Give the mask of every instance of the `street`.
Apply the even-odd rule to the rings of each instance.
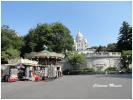
[[[2,82],[1,85],[1,95],[2,99],[131,99],[132,97],[132,75],[126,75],[123,74],[119,75],[74,75],[64,76],[60,78],[50,81],[46,82],[46,81],[35,82],[29,81],[20,81],[12,83],[8,83]],[[112,85],[109,84],[114,84]]]

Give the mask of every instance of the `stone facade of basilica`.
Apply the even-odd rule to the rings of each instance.
[[[76,51],[85,51],[88,47],[87,39],[86,38],[85,39],[83,35],[79,30],[76,37],[76,40],[74,40],[74,46]]]

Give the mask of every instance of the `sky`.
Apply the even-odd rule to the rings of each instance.
[[[119,30],[123,21],[127,21],[131,26],[132,24],[131,1],[100,1],[102,2],[96,1],[62,1],[64,2],[58,1],[50,1],[52,2],[44,1],[3,1],[1,4],[1,25],[7,25],[12,29],[16,30],[21,36],[26,36],[24,35],[28,34],[29,29],[34,28],[39,23],[48,23],[50,24],[55,22],[59,22],[63,23],[66,27],[68,27],[71,32],[71,35],[75,38],[79,29],[82,34],[83,34],[86,39],[87,37],[89,47],[94,46],[102,45],[106,45],[110,43],[116,43],[117,41]]]

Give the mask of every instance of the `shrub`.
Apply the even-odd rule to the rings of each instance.
[[[83,71],[86,72],[94,72],[96,71],[92,68],[84,68]]]
[[[78,54],[80,53],[73,51],[75,52],[70,52],[70,51],[66,53],[66,58],[71,65],[72,65],[72,69],[75,70],[79,70],[80,69],[80,65],[84,64],[86,62],[85,57],[85,55],[83,54]]]
[[[104,70],[107,71],[109,73],[115,73],[119,70],[115,67],[109,67]]]
[[[127,69],[128,71],[129,67],[129,64],[133,63],[132,62],[132,51],[130,50],[126,50],[128,51],[122,51],[122,56],[121,61],[122,65],[121,69]]]

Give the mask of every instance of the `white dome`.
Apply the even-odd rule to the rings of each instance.
[[[80,34],[80,30],[77,35],[77,37],[82,38],[83,38],[83,36],[81,32]]]
[[[76,37],[76,41],[84,39],[83,38],[83,36],[81,32],[79,30]]]

